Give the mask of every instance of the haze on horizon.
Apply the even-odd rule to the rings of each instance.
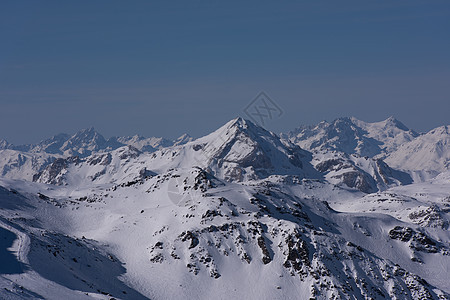
[[[267,124],[267,128],[275,132],[288,131],[302,124],[311,124],[344,116],[353,116],[367,122],[381,121],[392,115],[415,131],[426,131],[438,126],[449,124],[450,100],[450,3],[446,1],[415,1],[377,1],[371,2],[349,1],[312,3],[305,1],[279,3],[274,1],[226,2],[184,1],[161,2],[137,1],[125,4],[120,1],[68,2],[4,1],[0,12],[0,137],[14,144],[33,143],[60,132],[73,133],[81,129],[93,126],[106,137],[121,135],[161,136],[175,138],[186,132],[195,137],[206,134],[237,116],[246,117],[244,110],[260,91],[265,91],[282,110],[283,114]]]

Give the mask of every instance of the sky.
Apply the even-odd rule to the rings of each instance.
[[[100,1],[41,1],[3,0],[0,4],[0,137],[14,144],[33,143],[61,132],[70,133],[93,126],[106,137],[127,135],[160,136],[175,138],[186,132],[195,137],[207,134],[236,116],[249,117],[247,108],[258,105],[258,94],[263,90],[278,109],[263,125],[274,132],[285,132],[301,125],[350,116],[369,122],[380,121],[393,116],[420,133],[450,122],[450,1],[407,0],[391,1],[216,1]]]

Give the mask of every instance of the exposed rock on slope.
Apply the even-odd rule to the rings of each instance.
[[[333,184],[343,184],[351,188],[356,188],[361,191],[367,193],[372,193],[381,190],[385,190],[389,187],[399,185],[403,185],[412,183],[411,177],[406,173],[394,170],[380,159],[375,159],[364,157],[354,154],[350,155],[338,152],[330,153],[314,153],[313,164],[318,171],[324,174],[326,179]]]

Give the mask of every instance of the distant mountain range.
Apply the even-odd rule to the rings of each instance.
[[[76,156],[85,157],[90,155],[95,152],[102,151],[107,151],[114,150],[123,146],[130,145],[142,151],[147,151],[152,152],[161,148],[185,143],[193,139],[188,134],[184,134],[175,140],[171,140],[163,138],[153,137],[147,138],[137,135],[133,136],[113,137],[106,139],[92,127],[80,131],[71,136],[65,133],[61,133],[50,138],[42,141],[37,144],[29,144],[16,146],[7,142],[6,140],[0,139],[0,150],[7,149],[33,153],[44,152],[50,154],[59,154],[67,156]]]

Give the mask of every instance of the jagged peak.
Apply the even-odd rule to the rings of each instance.
[[[350,117],[340,117],[338,118],[337,118],[332,122],[333,124],[342,123],[353,123],[352,120],[352,118]]]
[[[9,145],[10,147],[10,143],[5,139],[1,139],[0,137],[0,149],[6,149]]]
[[[95,130],[94,126],[89,126],[91,127],[87,127],[80,130],[77,132],[95,132]]]
[[[96,131],[94,127],[90,127],[81,130],[71,136],[69,140],[89,139],[97,139],[102,141],[106,139],[100,134],[100,133]]]
[[[245,119],[241,117],[236,117],[238,118],[233,119],[220,128],[219,129],[218,131],[222,131],[224,129],[230,130],[235,129],[239,132],[244,132],[251,135],[274,135],[273,133],[256,124],[249,120]]]
[[[248,127],[248,122],[251,122],[246,120],[241,117],[238,117],[231,120],[227,123],[224,125],[227,126],[229,128],[236,127],[242,129],[244,129]]]

